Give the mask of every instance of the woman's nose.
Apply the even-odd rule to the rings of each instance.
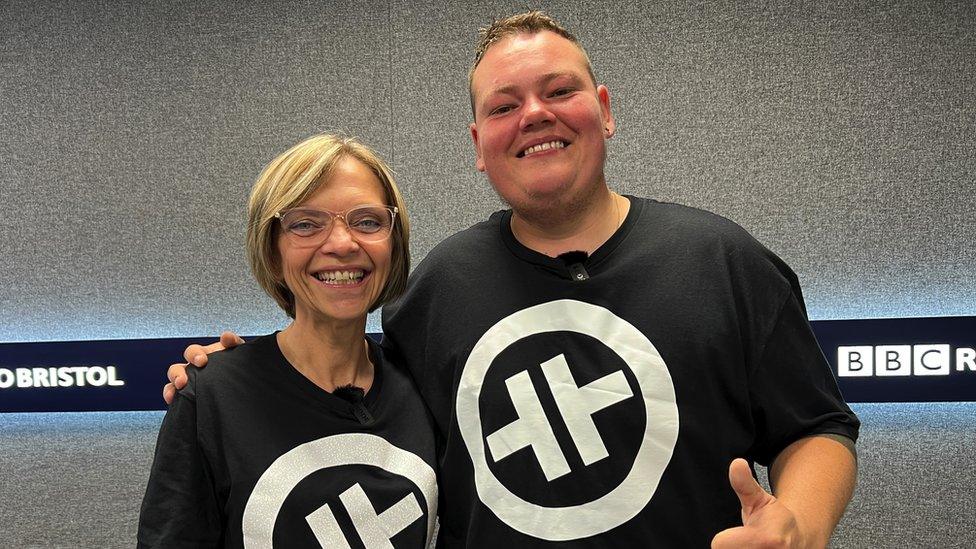
[[[340,217],[336,217],[333,221],[330,233],[319,249],[326,253],[333,253],[342,255],[354,252],[359,249],[359,243],[355,238],[354,234],[349,228],[344,219]]]

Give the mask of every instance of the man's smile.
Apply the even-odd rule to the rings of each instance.
[[[533,145],[526,148],[518,153],[517,157],[522,158],[550,150],[557,149],[562,149],[569,145],[568,142],[560,140],[552,140]]]

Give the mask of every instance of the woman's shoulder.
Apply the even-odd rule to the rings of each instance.
[[[188,383],[186,388],[180,391],[184,396],[194,397],[201,392],[217,392],[244,384],[261,384],[263,375],[268,372],[267,364],[280,362],[279,353],[274,333],[252,339],[239,346],[209,354],[207,366],[200,368],[191,366],[187,368]]]

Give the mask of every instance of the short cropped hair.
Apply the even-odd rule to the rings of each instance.
[[[503,38],[519,34],[533,34],[544,31],[552,32],[568,40],[578,48],[585,59],[589,75],[594,85],[597,83],[589,57],[582,45],[576,37],[551,17],[540,11],[536,10],[493,21],[489,26],[479,29],[480,39],[477,46],[475,60],[469,71],[469,94],[473,117],[475,113],[473,90],[473,75],[488,49]]]
[[[248,203],[248,218],[246,244],[247,257],[253,274],[261,286],[291,318],[295,318],[295,298],[283,279],[277,241],[281,229],[276,213],[301,205],[329,179],[339,161],[345,158],[354,158],[369,168],[379,180],[385,192],[387,206],[396,207],[398,211],[391,236],[392,242],[391,272],[381,293],[375,302],[370,305],[370,312],[404,292],[409,271],[409,223],[405,203],[388,167],[374,152],[354,139],[321,133],[295,145],[269,163],[255,182]]]

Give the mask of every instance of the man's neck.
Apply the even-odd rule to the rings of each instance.
[[[515,211],[512,216],[511,223],[512,233],[519,242],[528,248],[551,257],[555,257],[568,251],[582,251],[591,254],[609,239],[621,225],[626,217],[630,206],[629,200],[605,188],[596,198],[572,212],[559,212],[560,216],[528,216]]]

